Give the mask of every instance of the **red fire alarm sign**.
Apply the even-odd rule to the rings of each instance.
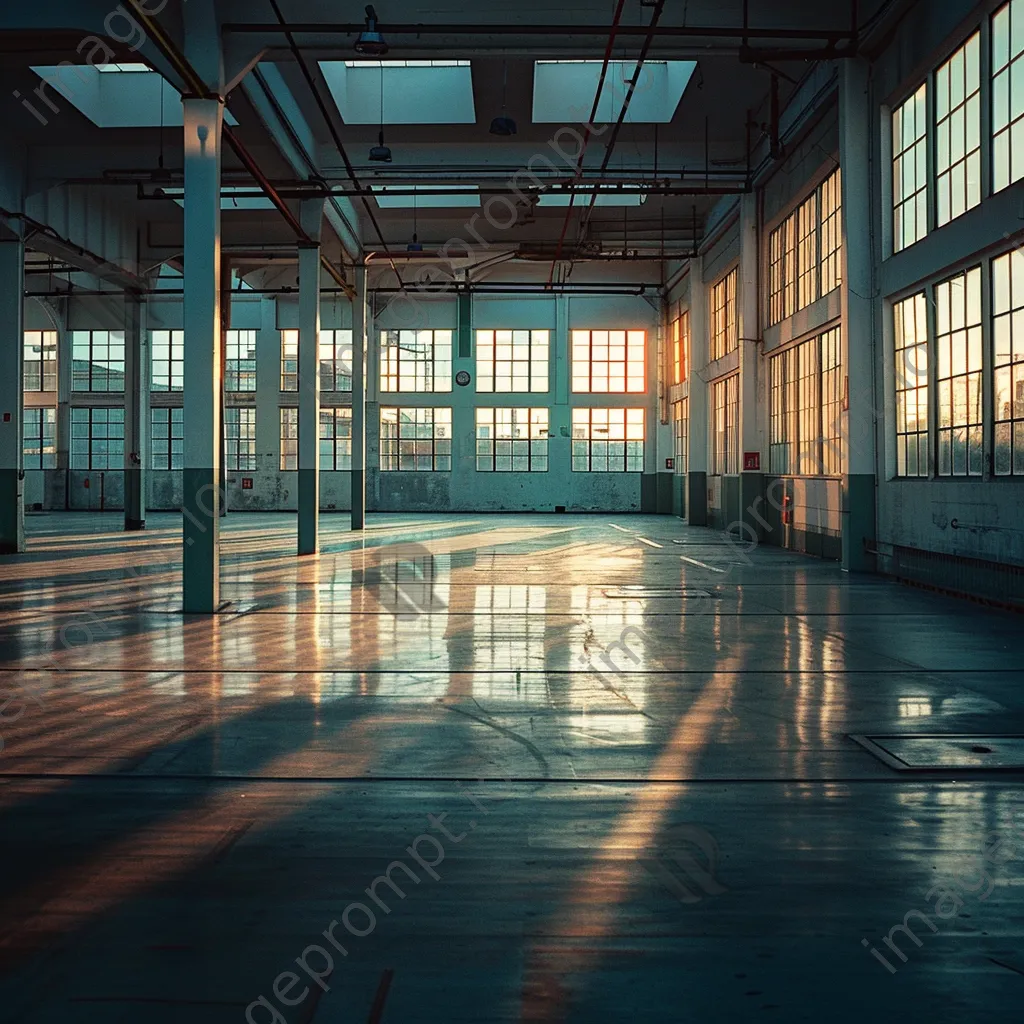
[[[253,478],[244,477],[242,480],[242,490],[248,490],[253,489]]]
[[[667,458],[665,461],[666,465],[666,469],[670,470],[674,469],[674,465],[675,461],[674,458]]]
[[[753,472],[760,471],[761,465],[761,457],[759,452],[748,452],[744,454],[744,471],[749,472]]]

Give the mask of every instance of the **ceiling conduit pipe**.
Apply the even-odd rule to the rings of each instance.
[[[592,127],[596,119],[600,100],[606,80],[614,44],[626,0],[618,0],[618,4],[614,15],[590,116],[587,123],[583,144],[578,155],[574,180],[578,182],[582,177],[584,157],[592,134]],[[561,255],[571,218],[576,194],[574,189],[570,194],[570,199],[556,251],[549,273],[548,284],[552,284],[557,263]]]
[[[219,99],[209,89],[174,43],[152,16],[144,8],[141,0],[126,0],[161,53],[182,78],[194,95],[208,99]],[[295,233],[299,241],[305,244],[312,244],[312,240],[229,126],[225,122],[222,126],[223,137],[245,168]],[[354,298],[355,291],[336,267],[322,254],[321,265],[350,298]]]
[[[599,178],[607,171],[619,133],[627,115],[640,75],[656,34],[658,24],[665,5],[665,0],[658,0],[647,34],[617,120],[608,144],[598,174]],[[598,191],[595,187],[591,194],[589,204],[580,223],[579,232],[581,241],[590,221],[596,202]],[[566,277],[570,275],[576,258],[575,253],[571,260]]]
[[[283,31],[292,53],[296,60],[342,159],[349,177],[353,184],[358,190],[368,217],[399,284],[400,289],[405,290],[405,285],[391,252],[384,238],[379,224],[368,199],[356,176],[355,170],[350,160],[329,112],[306,61],[295,41],[294,35],[289,29],[276,0],[269,0]]]

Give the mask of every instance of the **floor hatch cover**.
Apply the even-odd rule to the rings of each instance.
[[[886,735],[850,735],[852,739],[892,768],[901,771],[998,770],[1024,770],[1024,735],[916,734],[890,734]]]

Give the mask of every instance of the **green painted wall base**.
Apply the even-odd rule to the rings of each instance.
[[[686,501],[687,520],[690,526],[708,526],[707,476],[706,472],[691,472],[686,475]]]
[[[673,502],[673,483],[674,477],[672,473],[663,472],[655,474],[644,474],[641,478],[641,512],[648,514],[672,514]]]
[[[319,549],[318,542],[319,496],[319,473],[313,469],[298,469],[298,555],[317,554]]]
[[[739,515],[738,520],[742,525],[742,539],[750,541],[763,539],[766,528],[767,519],[764,508],[765,502],[765,475],[759,472],[744,472],[739,479]]]
[[[0,502],[0,553],[5,554],[21,553],[25,551],[24,514],[24,482],[18,469],[1,469],[0,474],[0,495],[4,496]]]
[[[680,518],[686,518],[686,479],[685,475],[680,474],[672,476],[672,514]]]
[[[124,475],[124,499],[125,531],[137,531],[145,528],[145,475],[141,467],[126,468]]]
[[[362,530],[365,526],[366,492],[365,477],[365,471],[361,469],[352,469],[351,474],[352,489],[351,498],[351,530]]]
[[[184,468],[183,473],[183,607],[184,613],[211,614],[220,610],[219,545],[219,490],[217,472],[212,468]]]
[[[876,572],[876,555],[869,553],[876,548],[876,477],[872,474],[848,475],[843,478],[841,515],[842,533],[842,568],[851,572]]]

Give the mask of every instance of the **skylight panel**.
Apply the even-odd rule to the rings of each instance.
[[[322,72],[344,123],[354,125],[449,124],[476,124],[471,62],[467,61],[349,61],[320,61]]]
[[[646,194],[633,192],[625,193],[610,190],[598,190],[597,198],[594,202],[594,207],[637,207],[643,204],[647,198]],[[571,194],[567,192],[542,194],[539,198],[538,207],[566,207],[570,205],[571,199]],[[577,208],[585,208],[590,205],[592,191],[588,189],[577,189],[574,205]]]
[[[97,71],[103,73],[155,73],[152,68],[143,63],[108,63],[101,65],[94,65]]]
[[[383,209],[430,209],[475,208],[481,205],[480,196],[476,185],[454,186],[394,185],[373,185],[372,189],[378,204]],[[394,191],[409,192],[414,191],[415,195],[388,195]]]
[[[535,61],[533,122],[570,124],[581,120],[580,110],[590,111],[599,82],[603,62],[599,60]],[[669,123],[673,118],[697,65],[695,61],[647,61],[643,65],[624,120],[628,123]],[[596,123],[611,123],[618,120],[637,65],[635,61],[615,60],[610,63],[597,108]]]

